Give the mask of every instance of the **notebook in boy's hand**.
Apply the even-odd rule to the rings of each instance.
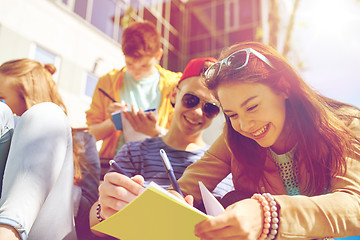
[[[145,134],[135,131],[131,124],[126,118],[124,115],[123,111],[119,111],[112,114],[113,121],[115,126],[116,130],[123,130],[122,135],[123,133],[125,143],[126,143],[130,141],[140,141],[144,140],[149,137]],[[157,111],[154,107],[153,109],[150,109],[144,110],[145,115],[146,114],[150,114],[150,112],[154,112],[156,116],[157,115]]]
[[[123,240],[181,240],[199,239],[194,234],[194,228],[196,224],[210,217],[210,216],[203,213],[167,191],[160,187],[156,183],[152,182],[142,193],[125,207],[109,218],[92,227],[95,230]],[[203,197],[204,202],[209,201],[211,202],[215,200],[218,204],[215,204],[218,208],[220,203],[214,198]],[[205,203],[205,206],[215,205]],[[209,211],[208,207],[205,208]],[[202,186],[207,190],[206,187]]]
[[[116,130],[123,130],[122,118],[121,114],[122,116],[121,112],[123,111],[118,111],[111,114],[113,121],[113,122],[115,126]]]

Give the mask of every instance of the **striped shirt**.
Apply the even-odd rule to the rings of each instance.
[[[131,177],[135,175],[142,175],[145,180],[144,186],[146,186],[152,181],[153,181],[164,188],[168,188],[171,184],[162,162],[159,152],[160,149],[164,149],[172,165],[176,178],[179,179],[188,165],[193,163],[202,157],[205,151],[208,150],[209,146],[193,151],[188,151],[178,150],[166,145],[160,137],[155,138],[148,138],[143,141],[131,142],[126,143],[119,151],[116,155],[114,159],[118,165],[127,176]],[[233,189],[232,177],[230,175],[219,183],[213,192],[214,196],[221,197]],[[114,171],[113,167],[110,167],[109,171]]]

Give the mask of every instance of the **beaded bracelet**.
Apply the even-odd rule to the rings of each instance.
[[[277,204],[273,196],[269,193],[265,193],[263,194],[254,194],[251,198],[259,201],[263,208],[264,216],[263,230],[261,234],[258,239],[259,240],[271,240],[275,238],[278,232],[279,222],[278,214],[277,209]]]
[[[96,209],[96,215],[99,222],[102,222],[104,219],[105,221],[105,219],[101,217],[100,213],[101,211],[101,206],[99,202]]]
[[[260,194],[255,193],[251,198],[252,199],[258,200],[263,209],[264,217],[263,230],[258,239],[259,240],[265,240],[269,234],[271,225],[270,226],[271,220],[271,215],[269,203],[265,197]]]
[[[270,232],[266,239],[269,240],[271,240],[275,238],[278,232],[279,222],[278,214],[277,210],[277,204],[273,196],[269,193],[263,193],[264,198],[265,197],[269,204],[271,213],[271,219],[272,217],[271,223],[271,227]]]

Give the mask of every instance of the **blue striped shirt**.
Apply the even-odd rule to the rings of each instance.
[[[160,137],[155,138],[148,138],[143,141],[131,142],[126,143],[119,151],[116,155],[114,159],[119,166],[127,176],[131,177],[138,174],[143,176],[145,180],[144,186],[146,186],[152,181],[153,181],[164,188],[168,188],[171,184],[162,162],[159,151],[160,149],[164,149],[172,165],[176,178],[179,179],[188,165],[193,163],[202,157],[205,151],[208,150],[209,146],[193,151],[188,151],[178,150],[166,145]],[[219,183],[215,190],[213,192],[214,196],[221,197],[233,189],[232,177],[230,175]],[[110,167],[109,171],[114,171],[113,167]]]

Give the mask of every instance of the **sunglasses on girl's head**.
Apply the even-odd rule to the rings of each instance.
[[[205,73],[205,77],[208,81],[218,76],[219,73],[221,69],[221,67],[224,63],[227,67],[233,68],[231,69],[236,70],[243,68],[248,64],[249,60],[250,53],[254,54],[257,57],[269,66],[274,69],[276,69],[275,68],[265,56],[255,50],[251,48],[247,48],[245,49],[239,50],[231,54],[227,57],[215,63],[209,67]]]
[[[203,100],[202,110],[204,114],[207,118],[212,118],[216,116],[219,112],[220,111],[219,106],[216,105],[216,103],[204,102]],[[195,107],[202,101],[198,96],[188,93],[186,93],[182,98],[182,102],[183,106],[190,109]]]

